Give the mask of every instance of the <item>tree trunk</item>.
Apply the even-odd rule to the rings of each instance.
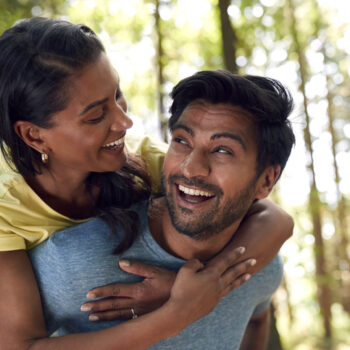
[[[236,56],[235,47],[237,42],[237,38],[234,31],[230,18],[227,11],[230,4],[230,0],[219,0],[218,4],[219,8],[220,20],[221,27],[222,49],[225,69],[233,73],[237,73]]]
[[[292,306],[290,300],[290,293],[288,283],[285,275],[282,282],[282,283],[280,287],[284,289],[286,294],[286,302],[288,311],[289,327],[292,328],[294,321],[294,314]]]
[[[319,38],[322,42],[321,50],[324,60],[324,76],[326,77],[327,85],[327,93],[326,97],[328,105],[327,109],[328,125],[328,131],[331,137],[331,144],[332,160],[334,171],[334,178],[336,187],[337,201],[336,220],[334,220],[334,224],[338,238],[338,247],[337,256],[339,256],[338,267],[342,270],[349,270],[350,264],[350,260],[348,254],[348,246],[349,242],[347,237],[348,231],[348,227],[346,215],[346,206],[345,199],[340,189],[340,179],[338,163],[336,157],[336,147],[338,140],[334,127],[335,116],[333,106],[333,95],[331,92],[331,78],[326,68],[329,62],[329,58],[326,51],[327,36],[325,31],[326,25],[323,18],[320,14],[319,7],[317,0],[313,0],[312,4],[316,14],[314,22],[315,32],[315,37]]]
[[[345,199],[340,189],[340,180],[339,169],[336,157],[336,151],[337,137],[333,126],[334,116],[332,105],[333,96],[331,94],[329,87],[329,82],[330,78],[328,74],[326,74],[327,84],[327,98],[328,106],[327,110],[328,120],[328,130],[331,136],[331,144],[332,156],[336,188],[337,196],[337,203],[335,223],[335,230],[337,237],[337,249],[336,253],[338,265],[338,269],[342,272],[341,275],[342,278],[345,272],[349,273],[350,265],[350,260],[348,254],[348,247],[349,243],[347,238],[348,230]],[[345,281],[341,278],[340,285],[340,301],[347,312],[350,312],[350,291],[348,277]],[[326,64],[327,62],[327,55],[323,46],[323,53]]]
[[[161,27],[161,21],[159,13],[160,2],[159,0],[155,0],[156,9],[155,10],[156,35],[156,46],[157,50],[156,59],[157,81],[156,87],[157,101],[158,118],[160,125],[161,134],[164,141],[168,143],[167,122],[165,115],[164,98],[165,93],[164,92],[164,85],[165,81],[164,76],[164,69],[163,60],[164,52],[162,43],[163,39]]]
[[[315,238],[314,250],[316,270],[316,279],[318,294],[318,301],[320,306],[324,329],[325,337],[331,339],[331,296],[326,265],[324,244],[322,235],[321,208],[321,203],[316,186],[316,182],[313,157],[312,143],[312,139],[310,131],[310,118],[307,107],[308,105],[308,100],[305,92],[305,88],[307,77],[306,69],[307,65],[303,49],[299,41],[294,8],[293,4],[293,0],[287,0],[290,12],[292,38],[295,46],[300,68],[299,72],[300,80],[300,90],[303,96],[303,108],[306,124],[304,130],[304,138],[310,161],[309,160],[308,168],[311,174],[310,179],[309,209],[313,226],[313,234]]]

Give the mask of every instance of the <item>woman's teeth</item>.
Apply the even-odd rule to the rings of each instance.
[[[124,137],[121,138],[113,142],[107,144],[103,146],[102,147],[102,148],[106,148],[111,149],[117,148],[124,143]]]
[[[211,193],[199,190],[192,189],[181,185],[178,185],[179,190],[184,193],[189,195],[196,196],[200,196],[211,197],[214,195]]]

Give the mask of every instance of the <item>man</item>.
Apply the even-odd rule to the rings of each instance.
[[[172,139],[164,164],[163,181],[165,197],[152,200],[150,205],[142,203],[134,207],[140,218],[141,233],[131,248],[120,256],[124,259],[137,260],[175,270],[179,269],[187,259],[195,258],[205,261],[216,255],[229,243],[252,202],[267,197],[285,166],[294,142],[294,136],[287,118],[292,108],[292,100],[287,90],[279,83],[271,79],[252,76],[240,77],[224,71],[203,71],[183,80],[172,91],[173,101],[169,123]],[[86,290],[113,282],[129,283],[138,279],[116,268],[115,257],[111,254],[119,237],[110,237],[106,226],[101,220],[95,219],[84,224],[56,234],[34,251],[31,258],[35,269],[39,263],[41,267],[37,275],[49,331],[59,328],[58,334],[62,334],[93,330],[111,326],[110,322],[92,323],[79,310]],[[239,349],[264,349],[267,334],[268,307],[271,296],[280,283],[282,276],[282,264],[278,257],[244,284],[227,295],[210,314],[189,326],[177,336],[157,344],[154,349]],[[52,275],[53,266],[60,266],[63,260],[66,269],[57,272],[57,288],[44,288],[53,283],[46,277]],[[48,256],[40,253],[50,245],[51,264],[42,264],[40,260]],[[82,261],[88,274],[81,276]],[[67,234],[76,236],[67,242]],[[74,277],[78,274],[82,277],[78,280]]]

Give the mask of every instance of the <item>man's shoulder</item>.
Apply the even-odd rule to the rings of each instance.
[[[49,255],[60,259],[70,256],[74,256],[78,251],[81,258],[88,255],[97,257],[112,252],[120,244],[124,237],[124,233],[123,229],[117,226],[113,230],[113,234],[108,222],[100,217],[94,217],[84,222],[55,232],[49,238],[34,249],[31,253],[33,260],[36,256],[45,255]],[[142,232],[142,228],[147,219],[147,202],[141,202],[132,206],[129,210],[133,210],[138,214],[140,225],[140,231]]]
[[[242,288],[243,295],[255,297],[259,299],[263,299],[268,297],[272,295],[277,289],[281,283],[283,278],[283,262],[282,257],[278,254],[269,264],[262,269],[256,273],[245,283],[236,290],[238,291]]]
[[[267,265],[262,269],[256,273],[256,276],[260,278],[269,278],[270,281],[275,280],[280,280],[283,276],[283,260],[280,254],[277,254],[269,264]]]

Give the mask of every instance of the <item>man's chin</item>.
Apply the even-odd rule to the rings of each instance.
[[[198,218],[195,220],[193,220],[193,215],[189,216],[189,215],[184,214],[180,215],[171,216],[172,223],[177,232],[184,235],[192,238],[196,240],[202,240],[208,237],[208,231],[212,231],[210,227],[207,223],[208,222],[208,218]],[[209,223],[211,220],[209,219]]]

